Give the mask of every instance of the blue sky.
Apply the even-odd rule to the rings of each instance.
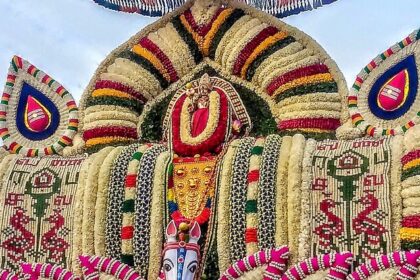
[[[0,85],[4,84],[10,59],[15,53],[28,60],[63,84],[78,100],[98,65],[111,51],[145,26],[157,19],[136,15],[113,12],[96,5],[90,0],[0,0]],[[338,0],[336,3],[314,11],[283,19],[288,23],[299,28],[318,41],[338,64],[345,76],[349,85],[353,83],[356,75],[371,59],[394,43],[402,39],[420,26],[419,14],[420,0]]]

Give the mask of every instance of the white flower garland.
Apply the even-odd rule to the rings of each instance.
[[[288,208],[287,212],[288,214],[288,243],[291,254],[291,263],[293,263],[297,260],[299,241],[299,237],[301,214],[301,190],[302,168],[302,163],[306,141],[303,135],[298,134],[293,137],[292,142],[293,142],[290,153],[289,163],[288,178],[287,202]]]
[[[95,255],[100,256],[105,256],[105,238],[106,216],[107,200],[108,190],[110,178],[110,173],[112,169],[116,159],[122,151],[124,147],[118,147],[114,149],[107,155],[102,164],[99,171],[97,197],[95,209],[94,234]]]
[[[115,148],[111,147],[107,147],[98,152],[94,159],[89,167],[85,189],[89,195],[84,195],[83,200],[83,210],[82,233],[82,244],[83,248],[82,252],[86,255],[95,255],[94,244],[94,234],[95,212],[96,198],[98,186],[99,173],[101,166],[108,154]]]

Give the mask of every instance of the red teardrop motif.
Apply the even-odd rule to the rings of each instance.
[[[403,105],[406,100],[408,92],[408,88],[407,86],[409,81],[408,70],[403,70],[390,79],[386,84],[382,87],[377,100],[379,107],[386,111],[393,111],[399,108]]]
[[[32,96],[28,96],[25,112],[25,126],[32,131],[37,132],[41,132],[47,129],[50,124],[51,117],[49,113],[41,103]]]

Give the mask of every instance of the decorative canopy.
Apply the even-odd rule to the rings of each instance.
[[[161,16],[174,10],[182,5],[187,1],[183,0],[92,0],[96,3],[112,10],[130,13],[138,13],[144,15],[155,17]],[[301,12],[315,9],[325,5],[333,3],[338,0],[238,0],[240,1],[280,18],[286,17],[291,15],[298,14]]]

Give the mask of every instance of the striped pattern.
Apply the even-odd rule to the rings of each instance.
[[[106,246],[106,255],[116,259],[121,257],[121,230],[123,213],[122,212],[122,207],[124,200],[124,193],[125,181],[130,161],[133,157],[133,154],[138,150],[139,146],[138,143],[125,148],[116,160],[111,173],[109,186],[107,210],[105,242]]]
[[[325,279],[331,280],[346,279],[349,270],[352,262],[352,257],[351,253],[347,253],[337,254],[332,253],[318,256],[310,259],[305,260],[293,266],[287,270],[281,278],[283,280],[300,280],[306,278],[307,276],[315,274],[316,272],[329,269],[329,273]]]
[[[267,265],[267,268],[264,274],[264,280],[273,279],[279,279],[280,276],[286,268],[288,257],[289,252],[288,247],[285,246],[274,249],[268,250],[262,250],[254,254],[244,258],[236,262],[230,267],[221,275],[220,280],[225,280],[238,279],[246,273],[251,271],[257,268],[262,266]]]
[[[133,246],[134,230],[135,208],[136,191],[138,184],[137,178],[139,174],[140,170],[140,163],[141,159],[144,154],[150,147],[149,145],[142,145],[133,155],[131,160],[128,166],[127,174],[125,178],[124,195],[124,200],[122,206],[122,212],[121,243],[121,261],[126,264],[133,266],[134,264],[134,250]]]
[[[1,270],[0,268],[0,279],[5,280],[18,280],[19,278],[14,274],[8,271],[4,270]]]
[[[401,181],[402,179],[402,191],[401,191],[403,210],[403,217],[400,231],[401,249],[405,250],[420,249],[420,184],[419,180],[420,176],[420,150],[413,150],[404,155],[401,160],[402,166]]]
[[[259,190],[258,185],[259,180],[260,176],[260,170],[261,156],[263,152],[265,139],[264,138],[260,138],[256,140],[253,149],[252,147],[249,168],[247,179],[248,179],[248,184],[246,194],[246,206],[245,210],[246,214],[246,228],[245,235],[246,251],[247,255],[255,254],[258,250],[258,226],[259,222],[258,217],[258,209],[257,207]]]
[[[60,154],[65,147],[72,145],[73,138],[77,132],[79,123],[78,110],[75,101],[72,96],[61,84],[45,73],[27,61],[18,56],[14,56],[10,64],[5,87],[0,104],[0,135],[4,144],[10,152],[29,157],[34,157],[46,155]],[[17,132],[16,123],[16,115],[24,112],[16,112],[16,108],[11,108],[9,104],[12,100],[16,105],[21,93],[19,89],[15,88],[15,83],[20,80],[26,81],[25,75],[29,75],[34,78],[29,81],[34,86],[55,104],[61,116],[51,116],[59,119],[59,126],[53,135],[44,140],[34,141]],[[47,89],[43,93],[41,89]]]
[[[135,0],[92,0],[96,3],[106,8],[116,11],[130,13],[136,13],[149,16],[159,17],[174,10],[184,4],[187,1],[183,0],[157,1]],[[263,0],[242,0],[247,4],[252,5],[256,8],[280,18],[319,8],[325,5],[335,2],[337,0],[319,0],[315,1],[303,0],[294,0],[272,1],[268,2]]]
[[[395,56],[396,58],[395,63],[401,61],[400,57],[396,56],[400,53],[405,55],[402,51],[419,40],[419,30],[416,30],[403,40],[395,44],[385,51],[376,57],[358,74],[347,99],[347,105],[349,109],[353,125],[363,130],[367,136],[380,136],[402,134],[415,125],[415,120],[409,120],[403,123],[399,122],[398,125],[384,125],[382,119],[378,118],[377,123],[371,123],[363,117],[358,107],[360,105],[362,107],[366,105],[360,103],[360,96],[366,95],[370,90],[369,88],[365,89],[362,89],[366,80],[372,75],[372,71],[379,69],[379,76],[385,71],[380,70],[385,61],[387,62]]]
[[[23,273],[30,279],[39,279],[66,280],[80,280],[81,278],[76,276],[71,272],[57,265],[47,264],[31,264],[25,263],[21,265]],[[0,279],[4,279],[1,276]]]
[[[125,280],[143,280],[144,278],[139,275],[135,270],[117,260],[103,257],[94,256],[90,257],[86,256],[80,256],[79,258],[82,266],[84,275],[83,279],[88,280],[99,280],[101,276],[99,274],[103,273],[113,277],[114,279]]]
[[[272,113],[279,119],[278,126],[280,133],[287,134],[302,133],[312,137],[334,137],[335,131],[340,124],[341,107],[340,90],[346,91],[345,87],[339,87],[339,82],[342,78],[341,74],[333,71],[318,50],[292,36],[287,27],[265,23],[267,19],[246,15],[244,11],[229,5],[222,7],[211,7],[213,13],[205,23],[196,21],[196,16],[202,7],[195,7],[174,15],[168,22],[157,27],[155,31],[137,39],[129,48],[114,55],[113,61],[103,72],[98,75],[96,84],[84,99],[83,103],[86,108],[84,127],[84,139],[90,141],[88,146],[92,149],[106,140],[106,144],[129,143],[137,138],[133,130],[139,121],[135,118],[129,122],[116,116],[114,120],[121,125],[111,125],[105,121],[92,121],[89,115],[102,110],[109,112],[116,110],[125,110],[137,115],[141,114],[143,106],[153,99],[172,84],[189,74],[197,65],[207,58],[219,64],[226,75],[233,75],[251,83],[263,92],[264,98],[273,100]],[[327,108],[319,104],[312,102],[318,99],[328,104]],[[101,136],[111,130],[106,139]],[[97,127],[104,132],[97,134]]]
[[[420,263],[420,251],[412,251],[408,252],[394,252],[387,255],[382,255],[370,260],[365,264],[357,267],[355,271],[346,278],[352,280],[358,280],[367,279],[371,276],[380,271],[383,271],[390,268],[400,268],[398,273],[396,277],[397,280],[410,280],[415,279],[418,272],[418,267]]]

